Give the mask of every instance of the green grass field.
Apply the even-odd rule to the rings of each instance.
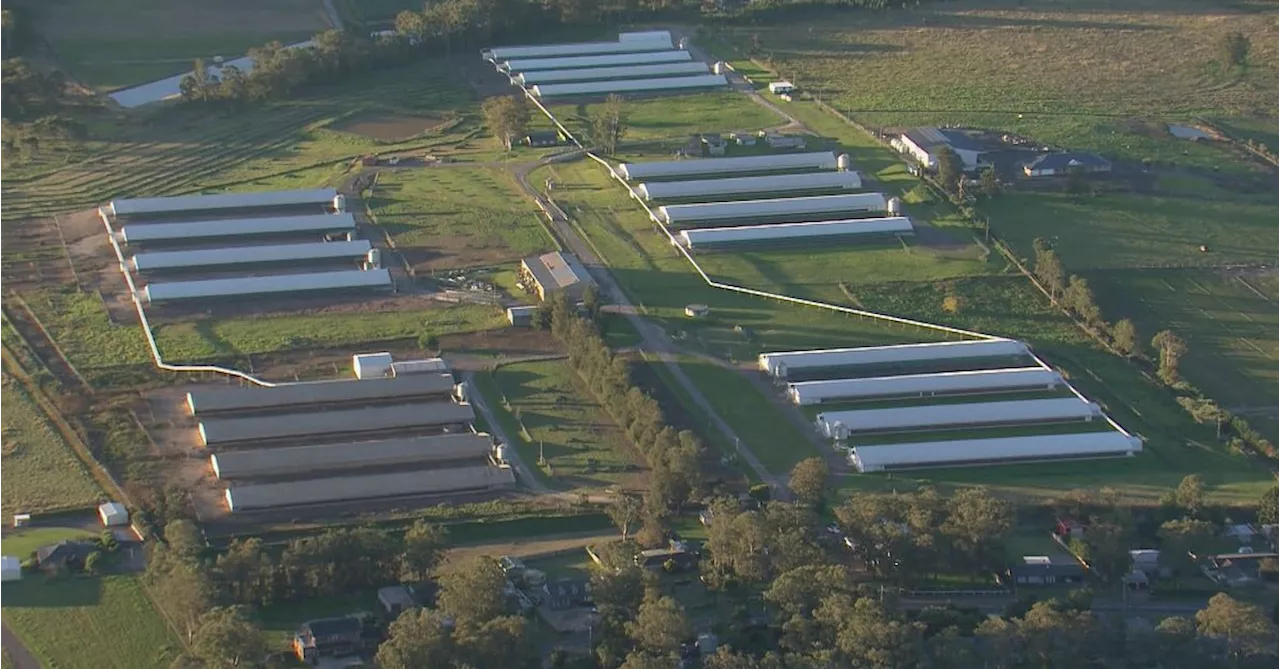
[[[461,168],[419,169],[407,168],[380,174],[370,205],[379,226],[392,236],[397,249],[417,271],[509,263],[515,263],[519,258],[554,249],[554,242],[537,219],[541,215],[532,201],[520,191],[511,175],[493,168]]]
[[[16,556],[24,560],[41,547],[65,540],[85,539],[89,540],[96,539],[97,535],[80,529],[61,527],[28,527],[15,529],[5,536],[2,543],[4,554]]]
[[[499,398],[491,397],[490,407],[497,412],[509,412],[525,429],[516,428],[509,436],[519,441],[515,445],[528,466],[540,470],[548,484],[565,489],[596,489],[616,485],[633,488],[641,485],[639,478],[644,470],[641,457],[624,433],[598,403],[580,378],[562,360],[506,364],[493,372],[496,389],[506,401],[504,405]],[[546,462],[542,467],[537,464],[540,450]]]
[[[85,467],[21,386],[6,375],[0,393],[3,398],[3,466],[2,505],[5,518],[15,513],[43,513],[92,507],[103,500],[103,493]]]
[[[701,132],[747,131],[782,125],[785,121],[771,111],[736,93],[725,91],[627,100],[624,105],[628,128],[623,142],[633,142],[638,140],[677,139]],[[582,140],[585,136],[586,128],[585,120],[600,107],[597,103],[584,105],[554,104],[548,107],[554,115]]]
[[[15,632],[29,651],[45,666],[63,669],[162,669],[169,666],[180,651],[180,643],[143,593],[136,576],[74,577],[54,580],[41,576],[28,576],[22,580],[5,585],[3,612],[5,624]]]

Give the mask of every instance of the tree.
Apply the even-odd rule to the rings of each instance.
[[[652,654],[637,650],[629,653],[618,669],[668,669],[679,665],[680,659],[675,653],[659,654]]]
[[[906,622],[890,614],[878,600],[871,598],[854,599],[845,594],[836,594],[826,598],[814,617],[833,633],[836,648],[846,660],[837,665],[885,669],[919,666],[921,657],[924,625]]]
[[[610,518],[621,533],[623,541],[627,541],[630,536],[632,530],[642,517],[644,509],[641,499],[633,495],[621,494],[606,509]]]
[[[1215,425],[1216,434],[1215,438],[1221,440],[1222,436],[1222,424],[1231,419],[1231,415],[1211,399],[1207,399],[1184,397],[1178,397],[1177,401],[1191,416],[1197,423],[1204,424],[1211,423]]]
[[[392,622],[388,630],[387,639],[379,646],[375,658],[375,665],[381,669],[419,669],[425,667],[451,667],[455,656],[453,640],[447,628],[445,615],[441,612],[418,608],[406,610]]]
[[[241,69],[233,65],[225,65],[221,70],[221,82],[218,87],[218,97],[234,108],[238,107],[248,100],[250,95],[248,78]]]
[[[1084,536],[1084,542],[1088,549],[1087,560],[1090,566],[1104,581],[1114,583],[1129,573],[1132,562],[1130,553],[1131,533],[1128,527],[1115,522],[1093,517]]]
[[[267,645],[260,630],[248,620],[241,606],[213,608],[200,617],[199,626],[191,642],[191,653],[203,661],[208,668],[234,667],[255,664],[267,654]]]
[[[947,502],[947,518],[940,528],[943,534],[949,537],[960,555],[966,557],[972,570],[978,572],[1000,559],[1002,539],[1009,533],[1013,523],[1013,511],[1009,503],[993,496],[985,487],[963,488],[956,492]]]
[[[400,565],[400,579],[411,581],[425,581],[443,558],[448,542],[448,532],[444,527],[419,519],[409,528],[404,537],[404,549]]]
[[[258,537],[245,540],[233,540],[226,552],[217,558],[214,570],[215,578],[224,592],[230,595],[232,601],[239,604],[263,604],[270,600],[274,578],[273,565],[270,557],[263,553],[261,541]]]
[[[1162,330],[1152,338],[1152,346],[1158,352],[1159,358],[1158,374],[1165,383],[1172,385],[1178,382],[1179,378],[1178,367],[1181,357],[1187,352],[1188,348],[1185,342],[1170,330]]]
[[[692,634],[692,628],[682,608],[673,598],[659,595],[655,589],[646,593],[635,620],[626,626],[628,634],[642,650],[657,654],[666,654],[678,652],[681,646]]]
[[[959,313],[962,309],[964,304],[963,298],[957,295],[952,294],[944,297],[942,304],[943,311],[953,314]]]
[[[1131,320],[1127,319],[1121,319],[1114,324],[1111,329],[1111,335],[1115,348],[1122,354],[1126,356],[1132,356],[1139,353],[1138,333],[1135,326]]]
[[[189,520],[179,519],[168,522],[164,529],[164,539],[173,555],[182,560],[189,560],[197,558],[205,548],[205,543],[196,525]]]
[[[1066,192],[1072,195],[1083,195],[1088,193],[1090,189],[1088,174],[1082,169],[1075,167],[1068,167],[1066,174]]]
[[[960,157],[949,147],[944,146],[936,153],[936,167],[939,184],[948,192],[955,192],[963,175],[963,163]]]
[[[829,473],[828,467],[823,459],[819,457],[813,457],[800,461],[792,470],[788,486],[801,502],[815,508],[820,507],[823,502],[826,483]]]
[[[205,572],[195,564],[182,562],[177,564],[160,576],[156,584],[156,593],[160,600],[167,603],[166,609],[173,617],[178,626],[187,636],[190,641],[199,629],[201,616],[210,609],[213,599],[213,588]]]
[[[395,16],[394,24],[394,28],[397,33],[411,40],[421,40],[425,35],[427,28],[426,18],[423,13],[405,10]]]
[[[1260,497],[1257,504],[1257,519],[1260,524],[1274,524],[1278,522],[1278,498],[1280,498],[1280,487],[1274,486]]]
[[[1218,593],[1210,599],[1206,608],[1196,613],[1197,631],[1204,636],[1226,639],[1230,653],[1238,658],[1265,653],[1274,646],[1275,627],[1261,608],[1255,605],[1237,601],[1225,593]]]
[[[114,531],[108,528],[101,532],[97,543],[102,551],[106,554],[114,554],[119,548],[119,543],[115,535]]]
[[[582,300],[583,306],[589,316],[593,320],[597,320],[600,316],[602,304],[600,291],[598,285],[592,283],[584,290]]]
[[[1183,478],[1175,490],[1173,497],[1175,504],[1185,510],[1188,515],[1192,517],[1196,516],[1204,504],[1204,481],[1198,474],[1190,474]]]
[[[1088,323],[1095,324],[1101,321],[1101,312],[1095,301],[1094,296],[1085,279],[1072,274],[1063,295],[1063,301],[1068,308],[1075,312]]]
[[[460,624],[480,624],[497,617],[505,611],[505,598],[503,593],[507,578],[496,562],[489,558],[479,557],[456,565],[439,576],[440,591],[437,600],[437,608],[455,619]]]
[[[989,198],[997,197],[1001,192],[1001,186],[997,175],[993,167],[988,167],[981,173],[980,180],[981,191]]]
[[[615,154],[619,144],[627,129],[627,119],[623,109],[623,98],[616,94],[610,94],[606,99],[600,110],[590,118],[591,135],[598,146],[607,156]]]
[[[482,112],[485,126],[495,138],[499,140],[505,149],[510,150],[514,139],[524,133],[530,119],[530,113],[525,98],[513,95],[497,96],[486,99],[482,105]]]
[[[1233,31],[1223,36],[1221,43],[1222,56],[1227,68],[1245,68],[1248,64],[1248,56],[1251,49],[1251,41],[1239,31]]]
[[[1160,560],[1162,565],[1172,570],[1175,574],[1184,575],[1196,573],[1197,558],[1202,558],[1215,542],[1215,527],[1207,521],[1191,519],[1180,519],[1164,522],[1157,531],[1157,535],[1161,542]]]
[[[515,669],[537,665],[527,632],[527,625],[524,618],[517,616],[502,616],[477,625],[473,624],[458,625],[453,634],[460,662],[472,667],[501,667]]]
[[[85,557],[83,568],[85,572],[94,575],[98,574],[105,554],[99,550],[95,550]]]
[[[1055,252],[1045,244],[1044,240],[1037,238],[1034,243],[1035,255],[1034,273],[1036,277],[1053,298],[1057,298],[1063,291],[1066,286],[1066,272]]]

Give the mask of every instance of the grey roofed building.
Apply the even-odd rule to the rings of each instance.
[[[429,397],[446,397],[452,394],[455,385],[450,374],[417,374],[399,377],[358,380],[349,379],[283,384],[268,388],[253,386],[207,386],[187,392],[187,406],[193,415],[311,405],[333,405],[372,402],[380,400],[405,400]]]
[[[212,454],[209,461],[219,479],[235,479],[339,471],[351,471],[366,467],[397,465],[446,465],[451,462],[467,462],[474,464],[484,462],[492,449],[492,439],[488,434],[467,433],[398,439],[245,450],[235,450]]]
[[[202,420],[198,427],[203,444],[209,446],[331,434],[340,435],[412,428],[466,426],[475,418],[471,405],[448,402],[433,402],[391,406],[301,413],[281,414],[244,418],[213,418]]]
[[[485,465],[432,470],[401,472],[362,476],[350,476],[250,485],[231,485],[225,494],[231,512],[251,510],[414,495],[428,495],[497,489],[514,484],[515,478],[510,468]]]
[[[263,245],[179,251],[149,252],[134,254],[129,263],[139,272],[170,270],[184,270],[193,268],[273,263],[282,265],[288,263],[361,258],[367,255],[372,246],[368,240],[321,242],[278,245]]]
[[[127,198],[114,200],[108,205],[113,216],[124,216],[237,209],[289,206],[322,205],[330,203],[337,194],[337,190],[331,188],[283,191],[269,191],[145,198]]]
[[[234,237],[299,235],[354,231],[356,227],[355,218],[349,213],[267,217],[263,218],[241,218],[178,222],[159,222],[126,225],[121,230],[120,235],[123,242],[130,245],[156,242],[183,243],[198,240]]]
[[[1094,173],[1109,172],[1112,166],[1110,162],[1096,154],[1083,152],[1063,152],[1042,154],[1024,165],[1023,169],[1026,176],[1050,176],[1066,174],[1074,170],[1086,173]]]
[[[949,147],[960,157],[966,170],[977,168],[980,156],[986,149],[983,145],[966,134],[958,130],[923,127],[909,130],[901,134],[894,146],[913,157],[927,168],[936,168],[938,152],[944,147]]]
[[[394,617],[406,610],[417,607],[418,603],[410,587],[400,585],[380,588],[377,593],[379,602],[387,614]]]
[[[590,588],[590,580],[585,578],[566,578],[547,583],[543,586],[544,600],[548,607],[553,610],[562,610],[584,605],[591,601]]]
[[[560,134],[556,131],[531,131],[526,134],[524,139],[526,144],[532,147],[537,147],[554,146],[560,144],[561,140]]]
[[[388,269],[369,269],[286,274],[191,281],[148,283],[143,289],[143,299],[149,303],[193,301],[200,300],[209,301],[223,299],[286,295],[300,293],[321,292],[334,293],[355,289],[368,290],[389,289],[394,286]]]
[[[574,255],[558,251],[523,259],[521,265],[523,278],[532,283],[534,289],[541,299],[545,300],[550,296],[560,292],[565,292],[571,300],[580,300],[587,287],[596,283],[586,269]]]
[[[1010,566],[1006,573],[1010,580],[1016,585],[1054,585],[1083,583],[1085,574],[1084,569],[1073,557],[1064,555],[1052,555],[1050,556],[1024,556],[1021,561]]]
[[[82,568],[87,557],[97,549],[97,545],[89,541],[80,541],[65,540],[38,548],[36,552],[36,563],[39,568],[47,572],[62,569],[77,569]]]

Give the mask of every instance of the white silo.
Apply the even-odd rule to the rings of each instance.
[[[902,203],[899,197],[890,197],[887,203],[887,212],[889,216],[902,216]]]
[[[379,269],[381,266],[381,252],[379,248],[371,248],[366,255],[366,269]]]
[[[851,171],[851,159],[847,153],[842,153],[837,158],[837,167],[838,171],[843,172]]]
[[[335,213],[345,213],[345,196],[340,193],[334,196],[332,203]]]
[[[459,401],[464,402],[468,401],[469,389],[468,383],[464,381],[457,384],[454,392],[455,396]]]
[[[498,464],[504,464],[508,462],[509,453],[508,452],[509,447],[505,444],[498,444],[494,451],[494,455],[495,459]]]
[[[713,65],[713,73],[722,75],[726,74],[728,68],[724,61],[716,61]]]

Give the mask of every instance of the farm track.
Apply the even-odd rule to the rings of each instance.
[[[74,368],[26,303],[15,294],[11,294],[5,301],[3,308],[4,315],[21,337],[26,346],[46,369],[50,372],[63,389],[84,394],[91,394],[93,389]]]

